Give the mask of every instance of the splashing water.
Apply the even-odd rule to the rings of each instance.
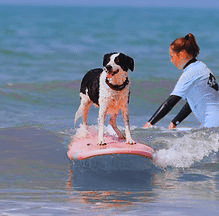
[[[164,167],[170,166],[180,168],[186,168],[191,166],[195,162],[199,162],[205,157],[209,156],[213,152],[218,152],[219,148],[219,128],[215,129],[209,129],[195,130],[187,133],[182,137],[172,137],[165,140],[166,144],[166,148],[158,150],[157,151],[154,157],[154,163],[159,166]],[[155,142],[159,142],[160,137]]]
[[[136,135],[137,140],[139,136],[148,137],[152,136],[151,143],[146,143],[153,148],[157,145],[163,144],[162,147],[155,148],[156,151],[153,157],[153,163],[157,166],[164,168],[169,166],[179,168],[187,168],[194,164],[194,162],[198,162],[202,161],[206,157],[207,157],[212,153],[219,151],[219,128],[210,128],[198,129],[183,131],[179,133],[179,131],[165,131],[155,128],[139,135],[139,131],[142,129],[132,126],[132,134]],[[96,125],[86,126],[86,127],[81,124],[79,128],[78,127],[76,131],[72,138],[73,140],[87,138],[97,136],[98,132],[98,126]],[[116,136],[116,134],[110,125],[104,127],[105,136]],[[159,137],[154,136],[154,132],[155,133],[159,134]],[[125,128],[120,127],[121,131]]]
[[[79,128],[76,129],[76,131],[75,136],[74,134],[72,138],[75,139],[80,139],[92,137],[97,136],[98,132],[98,126],[96,125],[92,125],[88,126],[88,125],[86,126],[82,124],[80,124]],[[116,135],[115,131],[114,131],[110,125],[104,127],[104,134],[107,135]]]

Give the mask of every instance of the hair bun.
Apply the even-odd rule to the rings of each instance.
[[[190,35],[188,34],[184,37],[186,39],[184,40],[189,40]]]

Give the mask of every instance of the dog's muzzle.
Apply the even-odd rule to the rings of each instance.
[[[114,71],[113,72],[113,67],[111,65],[107,65],[106,67],[107,73],[107,78],[112,78],[112,76],[113,76],[119,72],[119,69],[118,69]]]
[[[107,65],[106,68],[108,72],[111,72],[112,70],[112,66],[111,65]]]

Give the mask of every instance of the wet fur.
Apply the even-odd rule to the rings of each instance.
[[[79,117],[82,117],[83,125],[87,125],[87,115],[89,111],[91,104],[93,104],[99,108],[98,123],[99,130],[98,135],[98,144],[103,145],[105,144],[104,139],[104,125],[106,114],[110,114],[110,118],[109,122],[117,134],[120,139],[126,139],[127,144],[133,144],[134,142],[131,137],[129,122],[128,110],[128,106],[130,89],[130,82],[121,90],[115,90],[108,86],[105,79],[110,76],[109,82],[114,86],[118,86],[122,85],[126,82],[128,75],[128,68],[132,71],[134,70],[134,61],[132,58],[125,55],[121,53],[110,53],[105,55],[104,54],[103,65],[103,69],[99,68],[88,71],[83,78],[81,84],[80,94],[81,102],[79,107],[75,115],[75,124]],[[116,118],[121,110],[125,128],[125,135],[119,130],[116,124]]]

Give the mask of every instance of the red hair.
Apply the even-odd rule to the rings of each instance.
[[[199,52],[199,46],[198,46],[196,41],[194,35],[190,33],[188,33],[185,37],[181,37],[174,40],[170,45],[170,47],[174,52],[179,53],[179,52],[184,50],[190,55],[194,58],[196,58],[198,56]]]

